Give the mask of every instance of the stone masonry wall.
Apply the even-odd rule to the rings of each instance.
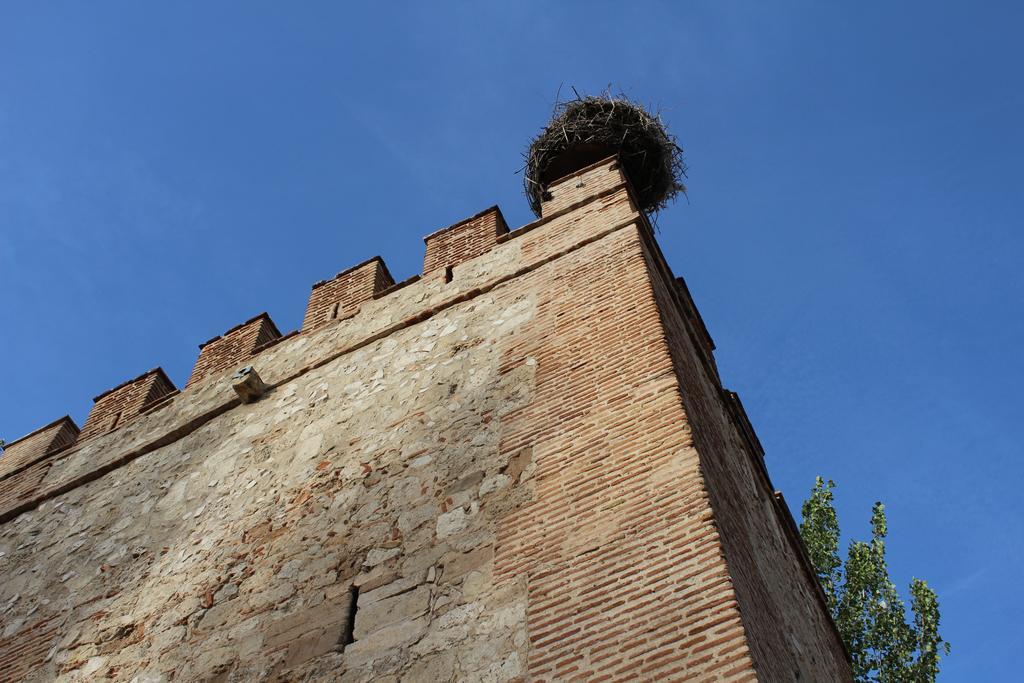
[[[615,164],[606,161],[580,173],[576,182],[599,189],[496,241],[487,252],[452,263],[451,277],[413,279],[361,304],[359,313],[280,340],[249,359],[271,390],[256,403],[240,405],[225,374],[214,373],[114,432],[100,435],[41,460],[37,483],[13,505],[0,500],[0,597],[5,616],[0,637],[0,680],[130,681],[339,680],[343,681],[726,680],[848,679],[797,555],[785,539],[767,480],[742,449],[715,382],[694,359],[660,256]],[[785,624],[788,636],[769,633],[772,622]]]
[[[37,670],[36,680],[128,680],[138,675],[177,680],[288,678],[306,663],[341,646],[352,586],[360,588],[354,644],[323,666],[336,676],[364,667],[353,679],[443,666],[431,657],[457,657],[460,674],[474,680],[518,670],[525,659],[522,586],[514,581],[498,592],[476,580],[463,589],[464,577],[487,560],[486,549],[493,544],[494,517],[510,504],[518,490],[497,477],[505,466],[497,447],[500,415],[529,397],[532,367],[499,374],[500,341],[532,314],[529,297],[499,307],[484,299],[406,330],[307,374],[256,403],[230,411],[187,436],[5,525],[0,544],[8,553],[0,602],[7,606],[4,636],[14,636],[41,614],[56,613],[62,623],[56,653]]]

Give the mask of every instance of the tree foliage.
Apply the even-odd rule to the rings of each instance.
[[[802,506],[801,536],[825,594],[826,601],[841,636],[850,654],[854,676],[857,681],[902,682],[930,682],[937,678],[940,657],[949,653],[950,646],[939,634],[940,613],[936,594],[923,580],[914,578],[909,586],[911,622],[907,618],[907,609],[888,573],[885,556],[887,528],[884,506],[879,501],[874,505],[871,518],[872,536],[869,542],[851,541],[844,562],[839,553],[840,529],[833,501],[834,483],[818,477],[809,497]]]

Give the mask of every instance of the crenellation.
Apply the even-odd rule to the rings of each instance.
[[[433,279],[411,278],[362,306],[357,315],[333,325],[274,341],[259,356],[257,368],[268,386],[283,384],[319,366],[485,292],[573,250],[573,246],[603,236],[608,229],[596,231],[591,223],[599,216],[608,216],[616,221],[611,230],[621,229],[638,216],[631,208],[624,189],[617,194],[601,197],[574,213],[536,221],[514,232],[489,252],[462,265],[460,277],[451,283]],[[37,500],[44,500],[78,481],[88,481],[94,473],[117,462],[147,454],[167,434],[179,433],[227,409],[238,400],[229,385],[218,382],[199,382],[179,396],[166,395],[174,400],[151,414],[143,410],[144,423],[127,425],[124,433],[106,440],[101,434],[66,455],[67,461],[47,478],[46,486],[37,492]],[[262,314],[224,333],[230,335],[266,315]]]
[[[161,368],[157,367],[135,378],[102,393],[93,399],[94,404],[78,438],[82,441],[123,427],[139,416],[147,406],[177,389]]]
[[[355,315],[363,303],[372,299],[381,292],[394,285],[394,281],[383,260],[378,256],[339,273],[332,280],[321,281],[313,285],[302,326],[303,331],[312,330],[333,320],[343,319]]]
[[[65,416],[5,445],[0,460],[0,479],[5,478],[17,470],[38,460],[47,455],[72,445],[78,437],[80,429],[69,416]]]
[[[493,206],[475,215],[424,237],[426,248],[423,272],[425,276],[440,270],[450,269],[485,253],[494,247],[501,236],[509,232],[508,226],[498,206]]]
[[[256,349],[279,338],[281,334],[268,314],[264,312],[232,328],[223,334],[200,345],[200,353],[185,388],[187,389],[211,376],[221,374],[234,369],[254,355]]]

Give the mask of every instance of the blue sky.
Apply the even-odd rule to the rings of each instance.
[[[201,342],[266,309],[284,331],[299,326],[311,284],[379,252],[399,279],[420,271],[423,235],[498,202],[513,226],[532,219],[520,189],[521,151],[547,119],[558,88],[597,92],[609,84],[660,109],[688,154],[690,197],[660,215],[660,242],[674,270],[685,276],[715,340],[724,381],[741,395],[763,443],[774,482],[797,508],[818,473],[836,479],[843,532],[866,537],[871,503],[881,498],[890,510],[890,566],[901,589],[916,574],[939,590],[945,635],[955,649],[943,667],[945,680],[1003,680],[1016,677],[1024,604],[1016,581],[1024,564],[1022,370],[1024,238],[1021,233],[1023,9],[1015,3],[468,3],[452,5],[381,3],[112,3],[6,3],[0,10],[0,434],[10,440],[68,412],[81,424],[95,394],[159,364],[183,386]]]

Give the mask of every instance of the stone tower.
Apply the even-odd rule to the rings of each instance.
[[[784,501],[772,490],[760,446],[737,396],[720,385],[711,340],[682,279],[673,275],[615,157],[575,171],[549,187],[540,219],[511,232],[496,206],[428,236],[423,274],[396,284],[378,257],[314,285],[301,331],[282,335],[264,313],[203,344],[192,376],[180,392],[159,368],[101,394],[81,431],[66,417],[10,444],[0,462],[0,681],[229,681],[270,680],[423,681],[849,680],[848,662]]]

